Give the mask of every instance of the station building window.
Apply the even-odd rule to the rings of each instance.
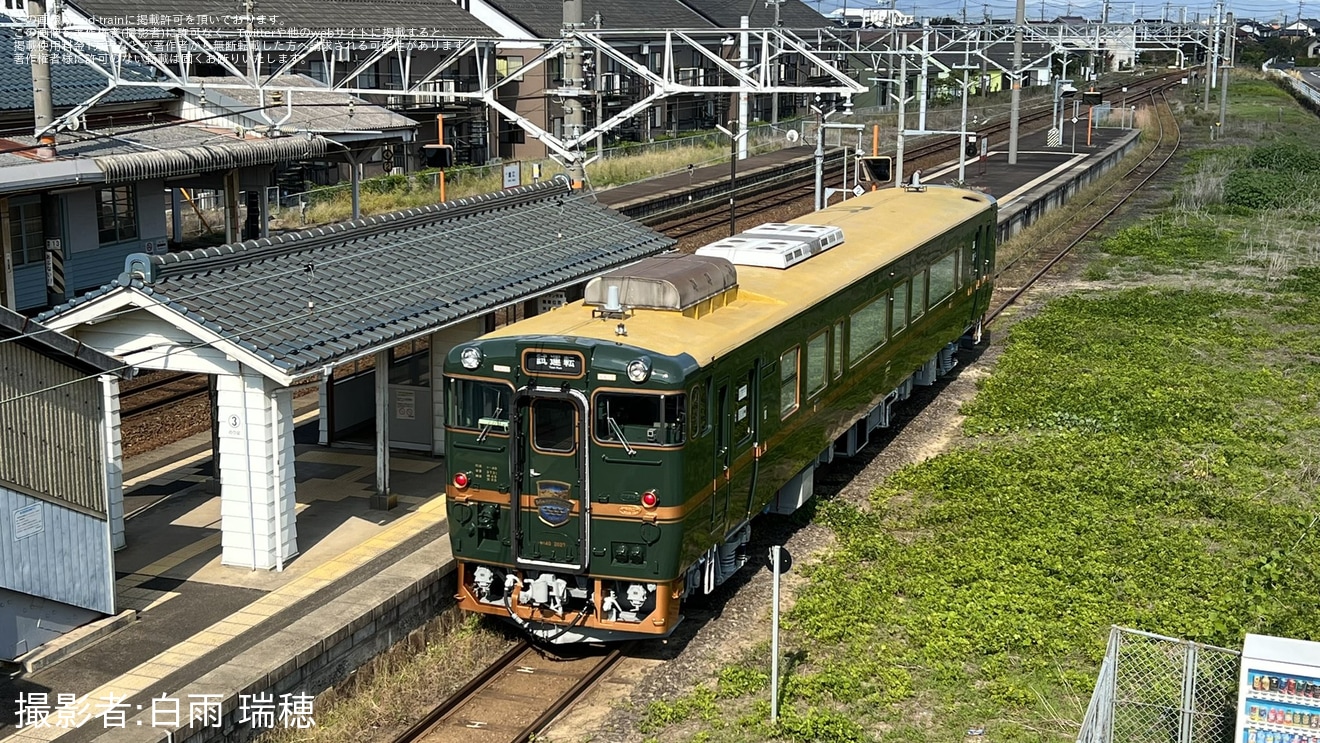
[[[929,297],[932,306],[952,295],[955,289],[956,275],[956,253],[950,253],[933,264],[930,268]]]
[[[102,188],[97,190],[99,243],[104,245],[136,239],[138,235],[134,189],[131,185]]]
[[[805,369],[805,375],[808,398],[820,393],[827,385],[828,378],[827,368],[829,360],[828,351],[829,334],[826,330],[808,341]]]
[[[886,333],[888,318],[889,297],[887,292],[851,314],[849,322],[849,364],[855,365],[862,359],[883,345],[887,339]]]
[[[14,267],[38,263],[44,261],[44,234],[40,196],[21,199],[10,199],[9,204],[9,226],[13,263]]]
[[[891,336],[901,331],[906,327],[908,319],[908,305],[909,283],[905,281],[893,287],[893,295],[890,332]]]
[[[780,392],[781,416],[786,416],[797,410],[799,403],[798,379],[799,373],[798,365],[800,348],[796,346],[780,356]]]

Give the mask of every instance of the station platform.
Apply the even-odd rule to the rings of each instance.
[[[245,687],[245,676],[262,677],[307,647],[318,647],[344,625],[315,614],[342,601],[368,615],[405,595],[413,580],[451,570],[442,493],[447,478],[442,459],[394,452],[391,458],[391,485],[400,505],[388,512],[369,508],[375,481],[374,453],[317,446],[316,396],[296,410],[296,491],[300,553],[279,571],[258,571],[221,566],[219,495],[212,495],[209,435],[178,442],[162,455],[201,448],[205,451],[168,463],[158,453],[126,461],[126,548],[115,554],[117,601],[125,626],[48,667],[0,678],[0,738],[9,741],[84,741],[119,732],[127,740],[148,740],[147,732],[134,725],[134,715],[151,709],[153,696],[181,700],[186,724],[189,700],[212,694],[227,695]],[[53,711],[45,726],[19,725],[14,716],[18,695],[46,694],[53,709],[60,694],[87,700],[59,721]],[[109,728],[96,716],[112,698],[128,705],[125,729]],[[228,664],[247,671],[224,681],[200,682]],[[277,637],[285,652],[254,651],[263,640]],[[77,630],[55,644],[80,644]],[[296,632],[298,619],[317,619]],[[168,731],[147,721],[144,725],[163,735]]]
[[[188,708],[191,700],[215,699],[232,713],[239,695],[269,688],[322,690],[399,636],[384,631],[408,612],[418,617],[433,611],[454,588],[445,582],[452,569],[442,492],[448,477],[442,459],[396,452],[390,457],[392,491],[399,495],[399,507],[388,512],[370,509],[376,465],[372,452],[318,446],[316,396],[295,398],[298,554],[278,572],[221,566],[219,499],[212,491],[209,437],[202,435],[126,464],[127,548],[115,554],[119,605],[129,613],[123,627],[46,667],[0,677],[0,739],[7,741],[178,741],[188,739]],[[967,164],[965,182],[997,196],[1002,210],[1076,171],[1089,158],[1111,157],[1135,135],[1129,130],[1096,130],[1090,147],[1065,148],[1045,148],[1044,134],[1022,137],[1017,166],[1007,166],[1005,148],[994,146],[983,170],[974,161]],[[44,725],[16,724],[16,698],[47,693],[52,710]],[[183,726],[156,726],[153,698],[182,702]],[[941,184],[957,178],[956,160],[922,174],[925,184]],[[107,729],[104,713],[115,708],[124,725]],[[59,694],[75,699],[62,718],[56,710]]]

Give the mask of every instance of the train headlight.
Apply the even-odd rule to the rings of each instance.
[[[649,377],[651,370],[649,361],[643,358],[630,361],[626,368],[626,372],[629,379],[635,383],[640,384],[646,381]]]
[[[460,353],[460,361],[462,366],[466,369],[471,370],[475,370],[481,365],[483,357],[480,349],[476,347],[466,347]]]

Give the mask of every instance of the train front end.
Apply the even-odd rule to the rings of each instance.
[[[678,622],[683,586],[680,560],[685,508],[682,485],[685,405],[683,360],[656,355],[618,342],[549,335],[487,337],[454,348],[446,359],[444,380],[447,412],[445,450],[450,478],[446,491],[451,542],[458,567],[458,598],[461,609],[504,617],[545,641],[561,643],[667,636]]]

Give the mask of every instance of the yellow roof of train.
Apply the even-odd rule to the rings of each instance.
[[[625,320],[627,337],[615,335],[616,319],[592,318],[592,307],[579,302],[495,330],[483,338],[548,335],[612,341],[669,356],[687,353],[703,366],[744,341],[774,327],[892,261],[992,206],[992,200],[984,194],[952,188],[932,187],[921,193],[892,188],[873,192],[791,221],[800,224],[841,226],[845,242],[786,269],[737,265],[738,299],[701,317],[688,317],[674,310],[638,309]]]

